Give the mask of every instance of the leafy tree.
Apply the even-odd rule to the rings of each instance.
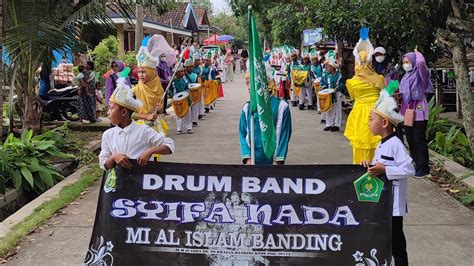
[[[466,2],[462,0],[449,0],[450,9],[448,9],[450,13],[449,17],[446,19],[446,23],[444,27],[440,27],[437,31],[437,36],[439,40],[446,44],[451,51],[455,74],[456,74],[456,86],[460,97],[463,116],[463,123],[472,148],[474,141],[474,94],[472,93],[468,75],[468,66],[467,62],[466,49],[470,47],[473,48],[474,44],[472,41],[474,37],[474,4]],[[432,2],[438,2],[434,0]]]
[[[133,1],[85,0],[74,1],[54,0],[4,0],[6,13],[5,22],[5,31],[6,35],[3,44],[9,52],[12,64],[6,71],[10,73],[17,92],[22,115],[22,127],[40,131],[42,106],[34,89],[35,72],[42,64],[50,65],[53,58],[53,50],[61,50],[86,51],[87,43],[79,37],[85,23],[92,32],[116,31],[116,27],[107,14],[106,7],[110,8],[130,21],[130,14],[133,14]],[[160,0],[141,0],[140,3],[146,8],[154,8],[158,10],[170,1]]]
[[[234,36],[235,38],[234,42],[240,42],[240,43],[248,41],[248,34],[247,30],[243,26],[243,21],[236,17],[232,15],[224,13],[220,13],[211,17],[210,20],[211,25],[218,25],[222,29],[222,33]]]
[[[101,76],[110,69],[110,64],[113,59],[117,58],[118,54],[118,39],[114,36],[110,36],[107,38],[102,40],[94,49],[91,53],[91,55],[95,64],[96,72]]]

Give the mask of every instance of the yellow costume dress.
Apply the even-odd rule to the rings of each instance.
[[[383,77],[379,76],[380,80],[375,76],[371,76],[372,80],[376,79],[376,82],[370,82],[365,78],[361,78],[357,76],[357,68],[355,77],[346,81],[346,86],[351,98],[355,100],[354,106],[348,118],[344,134],[349,140],[353,150],[353,164],[360,164],[362,160],[367,160],[371,161],[373,159],[375,150],[381,139],[379,136],[374,136],[369,129],[369,120],[370,112],[379,97],[381,88],[383,87]],[[379,87],[371,84],[377,84]]]

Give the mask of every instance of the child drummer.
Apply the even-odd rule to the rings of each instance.
[[[332,102],[332,107],[326,112],[322,113],[322,120],[325,120],[326,128],[325,126],[324,131],[330,131],[335,132],[339,131],[342,121],[342,91],[344,87],[344,82],[342,81],[342,77],[338,70],[339,66],[335,60],[329,59],[327,62],[326,70],[323,74],[321,81],[321,89],[334,89],[333,97]]]
[[[201,78],[204,86],[205,83],[206,85],[206,81],[215,80],[217,75],[217,73],[216,69],[211,66],[211,58],[212,54],[209,52],[208,52],[205,57],[204,60],[204,65],[201,69]],[[212,103],[211,105],[205,106],[205,113],[209,113],[209,109],[212,108]]]
[[[389,180],[392,180],[393,209],[392,216],[392,254],[395,261],[395,265],[408,265],[408,261],[406,247],[406,241],[403,230],[403,216],[407,214],[407,188],[408,182],[407,178],[415,175],[415,169],[411,161],[413,161],[405,147],[394,131],[398,124],[403,121],[403,117],[398,112],[398,107],[396,102],[384,89],[379,99],[376,103],[370,114],[369,127],[372,133],[382,137],[381,142],[375,151],[375,155],[371,163],[363,160],[362,164],[367,167],[370,174],[377,176],[385,174]]]
[[[181,92],[190,92],[188,87],[189,83],[185,76],[185,69],[181,63],[180,64],[176,72],[175,77],[172,83],[170,92],[172,93],[171,97],[173,97],[173,102],[175,99],[173,96]],[[177,134],[181,134],[185,130],[189,134],[193,134],[191,113],[188,109],[185,116],[180,119],[177,115],[176,117]],[[188,104],[189,102],[189,96],[188,98]]]
[[[104,132],[102,139],[101,151],[99,155],[99,164],[102,169],[108,170],[116,166],[130,169],[132,167],[130,159],[137,160],[139,165],[144,165],[148,163],[154,154],[168,155],[174,152],[175,148],[175,144],[171,138],[166,138],[164,134],[157,132],[149,126],[136,124],[132,119],[132,113],[142,106],[142,102],[135,98],[132,91],[129,86],[125,84],[125,79],[116,81],[119,85],[110,98],[109,104],[108,117],[110,121],[115,127],[109,129]]]
[[[192,59],[187,59],[184,64],[186,71],[185,77],[189,83],[198,83],[198,76],[197,74],[193,72],[194,67],[194,63]],[[198,126],[199,114],[199,110],[200,104],[202,100],[202,96],[201,101],[195,104],[192,104],[190,108],[191,110],[192,123],[193,127]]]

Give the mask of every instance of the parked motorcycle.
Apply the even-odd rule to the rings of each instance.
[[[60,89],[51,89],[48,93],[47,99],[40,99],[43,104],[43,115],[44,119],[53,121],[54,120],[62,120],[62,118],[66,119],[70,121],[79,121],[78,110],[79,106],[78,95],[78,86],[68,86]]]

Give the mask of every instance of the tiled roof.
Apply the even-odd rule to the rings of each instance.
[[[177,4],[175,8],[171,10],[160,16],[153,16],[153,19],[160,23],[167,25],[170,25],[170,21],[171,21],[173,28],[183,28],[183,22],[186,10],[188,3],[179,3],[181,4]]]
[[[209,22],[207,14],[207,10],[203,8],[199,7],[193,7],[196,15],[198,24],[199,26],[204,25],[209,25]]]

